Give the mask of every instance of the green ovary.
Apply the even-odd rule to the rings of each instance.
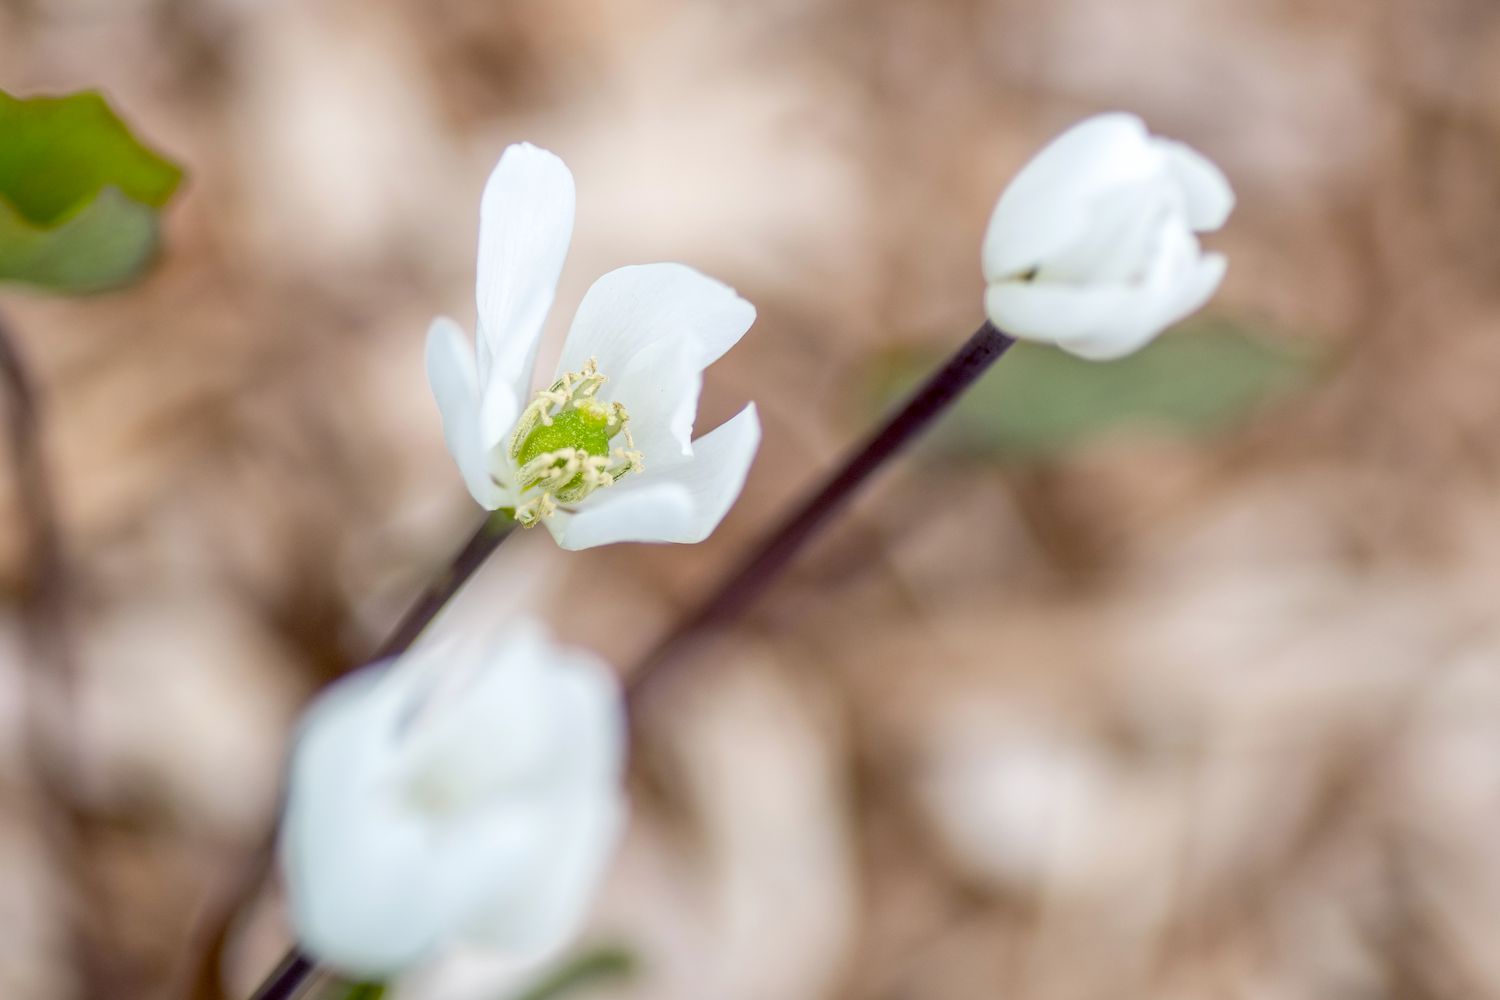
[[[628,426],[629,414],[619,402],[601,403],[595,397],[605,380],[591,359],[582,371],[563,373],[549,389],[539,392],[523,412],[510,442],[510,455],[516,467],[522,500],[514,509],[514,517],[523,527],[530,527],[550,516],[562,505],[573,504],[628,474],[642,470],[642,456],[634,447]],[[611,447],[617,436],[624,447]]]
[[[516,456],[518,463],[523,465],[540,455],[566,448],[573,448],[594,456],[608,456],[610,452],[610,440],[621,430],[618,423],[611,432],[609,411],[602,407],[583,407],[567,410],[552,417],[550,425],[538,425],[521,443]]]

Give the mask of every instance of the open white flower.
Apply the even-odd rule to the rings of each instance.
[[[759,442],[760,428],[754,404],[699,440],[691,439],[704,370],[738,341],[755,319],[755,309],[728,287],[681,264],[661,263],[621,268],[598,279],[581,302],[549,387],[531,393],[537,347],[571,237],[575,186],[566,165],[550,153],[525,143],[507,149],[490,177],[482,199],[477,271],[478,357],[457,323],[441,318],[432,325],[427,344],[427,374],[442,416],[446,443],[476,501],[488,509],[510,508],[521,525],[545,524],[563,548],[579,549],[621,541],[698,542],[711,534],[738,495]]]
[[[331,686],[305,714],[292,757],[280,846],[295,929],[303,949],[322,963],[352,976],[385,977],[431,957],[447,945],[471,945],[523,961],[539,959],[567,943],[583,916],[623,826],[624,713],[618,683],[610,669],[589,654],[553,645],[538,625],[523,620],[485,644],[439,645],[361,670]]]
[[[1183,144],[1150,135],[1141,119],[1122,112],[1091,117],[1061,134],[1024,167],[998,200],[984,239],[982,265],[987,286],[985,308],[994,325],[1016,337],[1053,343],[1084,358],[1114,359],[1139,349],[1164,329],[1200,308],[1220,285],[1227,263],[1223,255],[1202,253],[1195,234],[1221,228],[1234,206],[1234,195],[1224,175],[1213,163]]]

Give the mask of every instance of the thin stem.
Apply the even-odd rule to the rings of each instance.
[[[286,954],[277,967],[256,991],[251,1000],[290,1000],[314,971],[316,966],[310,959],[298,950],[294,949]]]
[[[689,648],[710,633],[739,617],[879,468],[923,431],[1014,344],[1014,340],[987,321],[884,425],[867,439],[826,482],[754,545],[741,563],[706,600],[643,658],[629,676],[627,695],[632,711]]]
[[[41,407],[25,361],[6,324],[0,318],[0,381],[7,399],[10,456],[25,540],[22,621],[28,671],[25,735],[29,763],[35,779],[37,803],[47,842],[76,895],[66,902],[80,995],[92,998],[128,996],[134,988],[109,952],[102,888],[87,855],[89,816],[78,796],[77,749],[71,742],[74,688],[78,674],[76,650],[71,639],[68,571],[43,449]]]
[[[439,576],[433,580],[386,640],[371,657],[372,661],[387,659],[405,653],[446,604],[512,532],[517,524],[505,515],[496,513],[485,518]]]
[[[502,512],[488,515],[426,589],[371,657],[370,662],[389,659],[407,651],[440,611],[516,528],[516,523]],[[240,911],[242,902],[259,887],[270,867],[275,841],[274,829],[263,836],[227,904],[217,909],[207,922],[206,943],[187,978],[190,996],[205,998],[219,995],[217,982],[220,959],[235,915]],[[254,995],[255,1000],[286,1000],[296,994],[316,965],[296,947],[288,951],[275,971],[261,985]]]

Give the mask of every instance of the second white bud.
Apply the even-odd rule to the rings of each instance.
[[[1223,255],[1201,251],[1196,234],[1221,228],[1234,206],[1234,195],[1223,173],[1205,157],[1181,143],[1150,135],[1140,118],[1121,112],[1090,117],[1060,135],[1023,168],[999,199],[988,227],[982,253],[987,315],[998,328],[1016,337],[1051,343],[1087,359],[1114,359],[1139,349],[1168,327],[1200,308],[1216,291],[1228,265]]]
[[[452,945],[467,945],[520,961],[537,960],[567,944],[582,919],[623,828],[624,711],[618,683],[609,667],[583,651],[556,646],[537,624],[521,620],[485,641],[438,645],[353,673],[324,692],[305,715],[293,753],[280,847],[299,944],[318,961],[350,976],[387,977],[436,956]]]

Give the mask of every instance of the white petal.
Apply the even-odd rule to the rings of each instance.
[[[691,454],[690,440],[700,382],[698,374],[735,345],[755,320],[755,308],[726,285],[681,264],[659,263],[624,267],[602,276],[586,294],[571,328],[559,362],[558,373],[578,370],[592,357],[609,380],[601,396],[624,403],[633,416],[632,432],[649,436],[665,414],[678,454]],[[650,406],[653,415],[647,420],[641,411]]]
[[[586,912],[622,829],[625,809],[620,784],[624,755],[625,718],[619,682],[613,671],[592,656],[576,652],[554,655],[550,674],[552,686],[551,717],[560,736],[551,775],[545,784],[534,785],[546,812],[538,821],[543,847],[531,861],[521,878],[494,899],[469,925],[469,937],[520,959],[539,959],[567,942]]]
[[[1220,255],[1206,255],[1189,263],[1186,269],[1174,275],[1171,285],[1157,282],[1140,285],[1112,284],[1081,286],[1036,282],[1006,282],[990,286],[985,297],[986,312],[996,326],[1017,337],[1051,343],[1089,360],[1112,360],[1139,349],[1169,326],[1203,306],[1222,280],[1227,261]]]
[[[549,649],[507,639],[498,642],[442,645],[422,653],[423,660],[441,668],[435,671],[434,690],[409,725],[403,767],[413,783],[424,783],[432,790],[442,789],[450,798],[480,800],[514,779],[549,767],[550,717],[536,707],[548,699]]]
[[[474,500],[487,509],[496,509],[506,503],[505,493],[491,480],[489,466],[489,449],[482,443],[479,392],[473,349],[463,331],[451,319],[439,318],[430,327],[426,345],[426,369],[430,387],[441,414],[445,442]]]
[[[473,795],[506,794],[538,784],[561,787],[577,780],[577,762],[583,757],[608,763],[587,772],[592,780],[618,771],[620,727],[610,713],[618,699],[617,684],[609,668],[593,658],[554,646],[539,628],[521,621],[498,626],[493,637],[464,645],[439,646],[422,656],[437,667],[434,690],[411,726],[405,749],[406,765],[413,775],[430,774],[448,788]]]
[[[1135,326],[1134,317],[1150,304],[1150,297],[1140,289],[1120,283],[1105,285],[1083,286],[1061,283],[1007,281],[988,286],[985,297],[985,311],[996,327],[1017,338],[1055,344],[1068,340],[1105,336],[1125,323]]]
[[[1176,185],[1164,177],[1153,177],[1129,184],[1119,185],[1093,199],[1087,227],[1078,233],[1073,242],[1061,248],[1036,269],[1034,280],[1088,284],[1139,281],[1152,266],[1162,244],[1164,231],[1172,227],[1183,229],[1182,196]]]
[[[1088,118],[1059,135],[1022,169],[1000,197],[989,222],[982,249],[983,274],[990,283],[1031,271],[1077,239],[1090,226],[1093,201],[1109,189],[1147,179],[1160,168],[1162,153],[1151,145],[1143,122],[1133,114],[1113,113]]]
[[[579,513],[559,511],[543,522],[562,549],[579,550],[621,542],[672,541],[692,515],[692,499],[685,490],[669,482],[627,492],[619,485],[608,489],[609,497],[598,494],[589,498],[592,502]]]
[[[1179,276],[1174,284],[1174,292],[1163,310],[1160,321],[1163,329],[1172,326],[1201,309],[1212,297],[1218,289],[1227,271],[1227,259],[1223,254],[1212,253],[1197,256],[1186,273]]]
[[[625,826],[626,805],[617,789],[591,790],[554,803],[552,812],[538,829],[545,850],[538,852],[508,891],[470,924],[467,939],[521,961],[539,961],[549,957],[571,942],[589,909]]]
[[[701,385],[701,372],[736,344],[755,319],[755,308],[726,285],[681,264],[660,263],[622,267],[599,278],[586,294],[573,323],[558,366],[558,373],[580,370],[592,357],[608,379],[600,398],[623,403],[631,414],[631,429],[642,452],[654,460],[693,453],[691,439]]]
[[[755,319],[755,308],[730,287],[683,264],[659,263],[622,267],[599,278],[583,298],[559,360],[558,373],[577,370],[592,357],[606,374],[622,373],[644,351],[658,344],[674,344],[701,368],[706,368],[736,344]]]
[[[651,463],[669,462],[693,454],[692,438],[703,381],[701,366],[675,344],[659,343],[643,350],[619,377],[606,384],[607,398],[625,403],[630,415],[630,428],[637,446]]]
[[[677,541],[696,542],[707,538],[724,518],[741,493],[761,439],[761,428],[755,403],[750,403],[736,415],[709,433],[695,440],[693,456],[689,459],[663,466],[655,474],[658,480],[667,480],[687,489],[694,500],[693,518]],[[649,467],[642,480],[653,475]]]
[[[382,791],[382,779],[396,761],[396,731],[404,702],[387,666],[380,665],[353,673],[322,694],[303,719],[292,757],[280,843],[292,917],[299,941],[314,957],[342,971],[363,976],[381,976],[424,958],[453,932],[452,913],[447,901],[429,890],[431,855],[425,829],[409,820]]]
[[[478,441],[487,452],[503,443],[514,428],[522,408],[522,401],[515,393],[511,384],[494,380],[484,387],[478,414]]]
[[[610,666],[593,654],[580,649],[552,646],[548,657],[554,721],[560,737],[555,743],[552,767],[558,781],[578,787],[591,787],[601,782],[610,787],[617,785],[624,770],[627,724],[620,678]]]
[[[462,938],[482,938],[515,954],[560,944],[583,912],[616,841],[620,822],[625,720],[619,681],[609,667],[587,653],[555,647],[537,627],[523,621],[506,626],[486,640],[430,646],[392,666],[367,667],[333,686],[308,710],[294,749],[281,848],[299,941],[318,959],[349,975],[385,977]],[[443,798],[455,777],[462,796]]]
[[[692,456],[648,467],[644,473],[626,477],[617,485],[588,497],[575,516],[556,515],[546,522],[563,548],[575,550],[624,541],[694,543],[704,540],[716,528],[739,495],[760,440],[760,423],[753,403],[718,428],[695,441]]]
[[[1169,171],[1182,190],[1188,222],[1192,229],[1200,232],[1217,231],[1227,220],[1235,204],[1235,195],[1226,177],[1217,165],[1187,145],[1172,140],[1156,139],[1157,144],[1166,152]]]
[[[1120,323],[1098,333],[1059,340],[1059,346],[1083,357],[1095,360],[1108,360],[1134,352],[1166,329],[1202,306],[1217,288],[1226,270],[1227,260],[1220,255],[1202,255],[1196,237],[1181,223],[1169,227],[1162,233],[1159,252],[1141,287],[1141,294],[1132,304],[1134,308],[1122,312]]]
[[[536,351],[570,242],[574,222],[575,192],[572,174],[556,155],[526,143],[508,147],[490,176],[482,197],[476,288],[479,323],[479,375],[482,385],[501,384],[513,401],[528,398]],[[504,410],[505,400],[491,404],[486,398],[486,409]]]

